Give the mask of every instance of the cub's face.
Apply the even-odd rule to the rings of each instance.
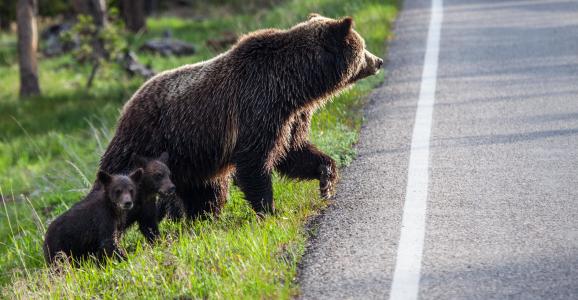
[[[163,195],[171,195],[175,193],[176,189],[170,178],[171,174],[170,170],[167,165],[169,160],[168,152],[165,152],[155,159],[150,159],[136,155],[133,158],[136,164],[144,169],[144,175],[142,184],[146,186],[148,190],[154,191]]]
[[[350,84],[367,77],[378,73],[383,64],[383,60],[365,49],[365,43],[362,37],[353,29],[354,25],[352,18],[348,17],[337,20],[329,18],[316,14],[310,14],[309,19],[303,26],[307,26],[315,29],[321,37],[318,41],[325,50],[325,52],[339,56],[338,62],[341,61],[346,65],[344,74],[342,74],[342,79],[345,84]]]
[[[152,160],[146,165],[145,172],[146,184],[150,185],[151,189],[156,191],[161,194],[166,195],[171,195],[175,193],[175,186],[170,178],[171,173],[168,167],[162,162],[158,160]]]
[[[143,170],[139,168],[128,176],[120,175],[111,175],[105,172],[101,171],[98,174],[98,179],[104,187],[108,199],[120,210],[130,210],[133,206],[137,190],[137,186],[141,179],[143,174]]]

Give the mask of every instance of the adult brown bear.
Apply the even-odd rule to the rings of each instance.
[[[337,177],[336,162],[307,141],[312,113],[334,95],[359,79],[378,73],[383,61],[366,50],[364,40],[353,29],[353,21],[349,17],[337,20],[311,14],[309,19],[287,30],[265,29],[245,35],[228,51],[210,60],[164,72],[148,80],[125,105],[115,135],[102,158],[100,168],[108,172],[115,173],[129,171],[132,152],[155,158],[166,150],[170,157],[168,165],[172,172],[172,178],[187,215],[192,218],[208,212],[217,214],[226,202],[230,175],[235,171],[236,182],[255,211],[260,214],[274,211],[271,175],[274,169],[284,176],[300,179],[316,179],[320,181],[320,192],[323,197],[329,197]]]

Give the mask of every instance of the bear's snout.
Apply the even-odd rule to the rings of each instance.
[[[121,208],[125,210],[128,210],[132,208],[133,206],[133,202],[131,201],[126,201],[128,202],[124,202],[121,204]]]
[[[368,51],[365,52],[367,66],[370,70],[372,73],[371,75],[377,74],[383,65],[383,59],[380,58],[374,55]]]
[[[124,210],[129,210],[133,207],[133,203],[132,198],[130,195],[125,195],[127,194],[123,195],[121,200],[119,204],[119,207]]]
[[[375,75],[379,72],[384,63],[382,59],[365,50],[363,63],[360,68],[358,72],[351,80],[352,83],[359,80],[370,76]]]
[[[174,185],[172,186],[169,188],[168,187],[167,194],[172,195],[174,195],[176,192],[176,188]]]
[[[170,196],[175,194],[176,192],[176,188],[174,184],[170,183],[168,184],[164,184],[160,191],[161,193],[162,194]]]
[[[378,58],[377,63],[377,68],[378,70],[382,68],[383,64],[383,59],[379,58]]]

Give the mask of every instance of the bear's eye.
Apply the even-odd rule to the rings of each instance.
[[[116,189],[118,190],[115,190],[115,194],[118,196],[120,196],[122,192],[120,189]]]
[[[155,179],[158,180],[162,179],[163,178],[163,174],[161,173],[155,173],[154,176]]]

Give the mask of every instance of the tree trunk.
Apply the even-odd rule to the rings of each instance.
[[[40,89],[38,81],[38,76],[36,52],[37,51],[38,37],[36,21],[37,4],[35,0],[18,0],[17,5],[18,46],[19,65],[20,73],[20,95],[23,97],[40,94]]]
[[[98,32],[92,42],[94,48],[93,55],[93,66],[85,87],[88,91],[91,87],[98,71],[100,64],[100,60],[107,56],[102,40],[98,38],[99,32],[107,25],[106,10],[106,0],[72,0],[72,4],[76,13],[91,16]]]
[[[86,90],[88,90],[92,87],[93,81],[100,66],[100,62],[98,61],[94,64],[86,84]]]
[[[103,27],[106,23],[106,0],[72,0],[71,2],[74,10],[76,14],[80,14],[92,16],[94,24],[99,27]]]
[[[158,10],[158,0],[144,0],[144,8],[146,16],[156,15]]]
[[[86,0],[73,0],[71,1],[73,8],[74,12],[78,15],[82,14],[87,15],[91,15],[89,9],[89,2]]]
[[[96,26],[101,28],[105,26],[107,21],[106,20],[106,4],[105,0],[88,0],[89,2],[89,10],[92,17]]]
[[[138,32],[146,28],[145,9],[145,5],[144,0],[121,0],[120,4],[121,8],[122,16],[126,26],[126,28],[132,32]]]
[[[89,7],[90,13],[93,18],[94,23],[97,27],[97,31],[100,32],[105,27],[107,22],[106,15],[106,5],[105,0],[89,0]],[[104,46],[103,41],[99,38],[95,38],[94,43],[95,51],[97,60],[103,58],[107,56]]]

